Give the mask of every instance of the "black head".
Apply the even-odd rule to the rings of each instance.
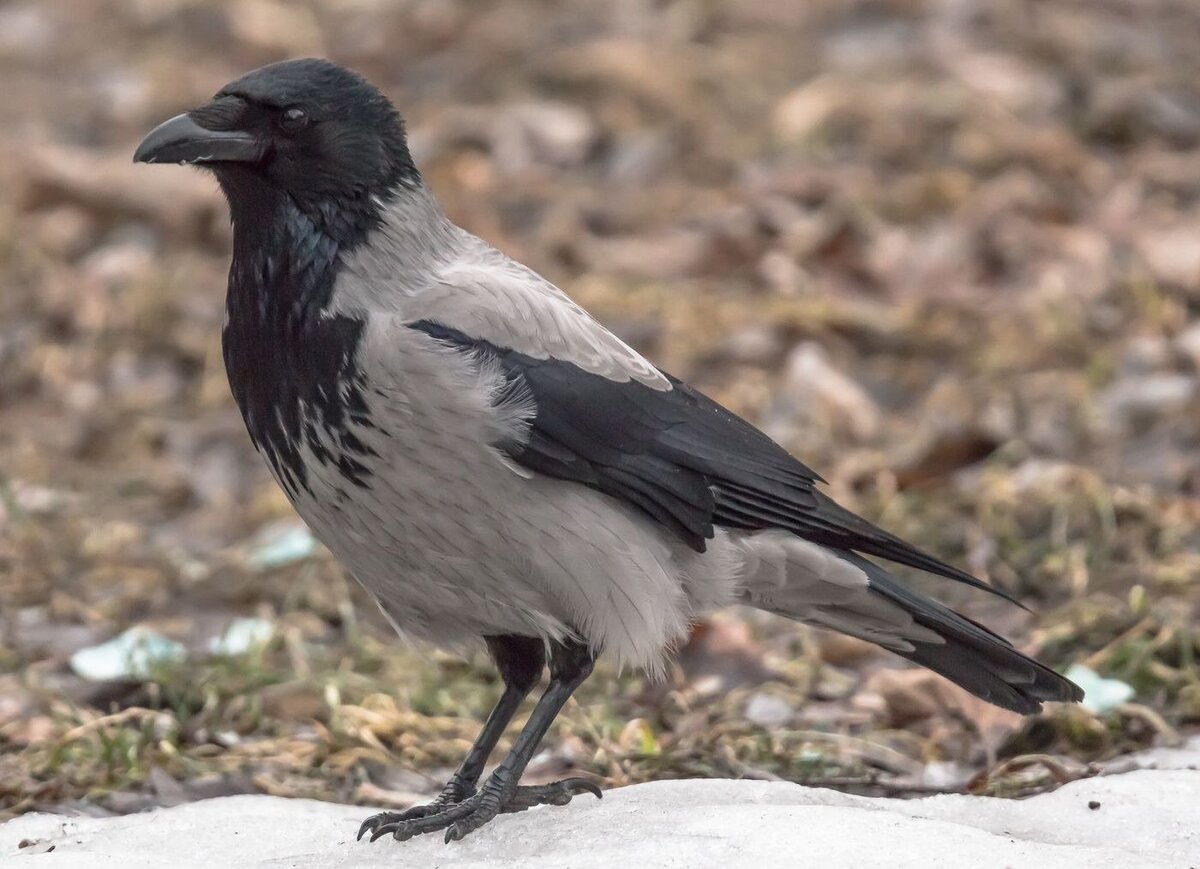
[[[236,223],[241,212],[250,217],[265,201],[284,195],[318,224],[358,224],[376,214],[379,200],[387,198],[399,185],[418,178],[408,150],[403,121],[385,95],[358,74],[324,59],[304,59],[280,62],[260,68],[223,87],[208,104],[167,121],[148,134],[135,153],[134,161],[195,164],[214,171],[230,203]]]

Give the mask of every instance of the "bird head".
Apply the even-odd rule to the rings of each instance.
[[[254,211],[263,201],[286,195],[319,223],[352,221],[354,213],[371,209],[371,201],[385,198],[401,184],[418,179],[407,145],[403,121],[393,106],[378,89],[354,72],[321,58],[283,61],[260,68],[226,85],[205,105],[165,121],[149,133],[135,151],[134,162],[192,164],[214,172],[231,206],[236,223],[240,212]]]

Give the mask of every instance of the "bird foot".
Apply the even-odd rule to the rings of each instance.
[[[427,817],[444,811],[450,807],[457,805],[475,794],[474,786],[463,783],[456,775],[446,785],[438,796],[428,804],[417,805],[400,812],[384,812],[371,816],[361,824],[357,836],[358,841],[369,831],[373,832],[382,825],[396,825],[404,822]]]
[[[446,843],[458,840],[492,820],[497,814],[519,812],[541,804],[566,805],[578,793],[589,792],[600,798],[602,794],[598,786],[583,778],[571,778],[544,785],[532,786],[507,786],[494,780],[489,781],[481,791],[457,802],[438,800],[426,805],[416,806],[403,812],[386,812],[375,815],[364,821],[359,830],[359,839],[369,832],[371,842],[390,833],[396,840],[405,841],[417,835],[444,829]]]

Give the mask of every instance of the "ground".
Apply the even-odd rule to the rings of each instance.
[[[699,626],[663,684],[601,667],[553,731],[530,780],[578,771],[611,786],[678,777],[778,778],[872,795],[958,791],[1020,797],[1084,777],[1134,749],[1173,744],[1200,725],[1196,616],[1200,603],[1200,55],[1200,16],[1186,0],[1026,2],[855,0],[623,3],[328,0],[294,5],[265,0],[40,3],[14,0],[0,13],[0,643],[0,808],[10,815],[37,809],[104,815],[218,795],[257,793],[400,807],[437,788],[500,690],[484,658],[401,647],[324,551],[313,547],[248,443],[225,385],[218,346],[229,229],[219,193],[199,172],[129,164],[136,141],[156,122],[201,102],[238,73],[284,56],[329,55],[370,75],[406,113],[418,161],[453,218],[554,279],[642,352],[758,423],[822,474],[837,499],[1018,596],[1030,612],[922,578],[912,578],[1057,667],[1088,666],[1095,708],[1058,708],[1021,721],[863,645],[736,611]],[[131,671],[95,647],[131,627],[150,632],[148,662]]]
[[[20,854],[57,869],[121,869],[167,853],[173,869],[201,869],[215,864],[245,867],[429,866],[484,867],[637,867],[722,866],[790,867],[809,862],[833,869],[871,865],[920,868],[971,865],[986,869],[1034,866],[1056,869],[1188,866],[1200,859],[1200,833],[1193,822],[1200,781],[1194,767],[1200,753],[1194,748],[1138,758],[1156,768],[1088,779],[1024,801],[951,795],[908,800],[858,797],[781,782],[698,780],[647,783],[609,791],[601,803],[582,799],[565,808],[540,808],[523,815],[505,816],[462,841],[446,846],[436,834],[407,841],[356,842],[352,834],[363,811],[359,807],[264,796],[225,797],[116,819],[67,819],[54,815],[27,815],[0,828],[0,854]]]

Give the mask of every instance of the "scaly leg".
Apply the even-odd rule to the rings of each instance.
[[[429,804],[415,806],[402,812],[386,812],[375,815],[364,821],[358,832],[359,839],[368,832],[374,833],[381,826],[433,815],[472,796],[488,759],[504,730],[513,718],[521,703],[540,678],[545,662],[544,644],[542,640],[523,636],[505,635],[486,638],[488,650],[496,664],[505,686],[503,693],[457,771],[450,778],[439,795]]]
[[[521,811],[539,804],[565,805],[577,793],[588,792],[601,796],[599,788],[587,779],[574,778],[537,787],[522,787],[517,783],[549,727],[567,700],[592,671],[593,659],[586,645],[570,641],[551,646],[549,662],[551,677],[549,684],[507,757],[501,762],[479,791],[455,804],[444,804],[435,811],[419,817],[398,817],[365,824],[363,830],[370,829],[372,841],[390,832],[397,840],[406,840],[420,834],[445,829],[446,842],[460,839],[501,813]]]

